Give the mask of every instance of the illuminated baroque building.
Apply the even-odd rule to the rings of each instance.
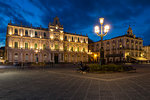
[[[150,44],[149,46],[145,46],[143,47],[144,53],[144,57],[148,59],[150,62]]]
[[[128,31],[127,29],[127,34],[123,35],[124,36],[120,36],[107,40],[105,40],[103,41],[104,45],[104,56],[105,60],[107,63],[112,62],[123,62],[121,61],[126,62],[124,61],[130,62],[132,58],[133,59],[138,59],[139,57],[142,58],[143,54],[142,48],[143,46],[143,40],[141,38],[135,37],[135,36],[132,31],[131,27],[129,25]],[[90,61],[94,61],[98,62],[99,60],[99,51],[101,47],[101,41],[97,41],[99,42],[96,42],[89,44],[89,49],[93,54],[90,59],[92,60]]]
[[[35,27],[31,27],[33,26],[28,27],[21,25],[15,25],[10,22],[7,28],[6,45],[5,49],[6,47],[5,53],[6,57],[5,59],[9,62],[56,62],[54,63],[63,62],[80,62],[78,61],[88,62],[88,53],[87,55],[88,49],[88,37],[86,36],[64,32],[63,29],[64,29],[62,25],[60,24],[59,19],[60,18],[56,17],[55,16],[53,24],[49,23],[48,28]]]

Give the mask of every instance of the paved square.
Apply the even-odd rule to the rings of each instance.
[[[137,71],[136,73],[128,73],[126,72],[122,73],[118,73],[96,74],[90,74],[92,73],[85,74],[77,73],[74,68],[58,68],[40,69],[28,70],[6,69],[0,69],[0,100],[150,100],[150,65],[136,65]]]

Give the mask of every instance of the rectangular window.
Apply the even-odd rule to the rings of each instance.
[[[85,48],[83,48],[83,52],[85,52]]]
[[[28,36],[28,30],[25,30],[25,36]]]
[[[79,51],[79,46],[77,49],[78,53]]]
[[[15,34],[18,34],[18,29],[15,29]]]
[[[46,45],[44,43],[43,48],[44,49],[46,49]]]
[[[37,32],[35,30],[35,37],[37,37]]]
[[[55,49],[58,50],[59,49],[57,44],[56,46],[55,44]]]
[[[73,51],[73,47],[71,47],[71,51]]]
[[[18,42],[15,42],[15,48],[18,48]]]
[[[67,51],[67,46],[66,47],[65,45],[64,50]]]
[[[46,33],[44,33],[44,38],[46,38]]]
[[[35,47],[36,50],[37,48],[37,44],[36,43],[34,47]]]
[[[64,40],[67,40],[67,36],[66,35]]]
[[[25,43],[25,49],[28,49],[28,43]]]

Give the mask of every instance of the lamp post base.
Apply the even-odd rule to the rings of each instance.
[[[100,65],[104,65],[105,64],[104,55],[104,51],[103,47],[101,47],[100,52]]]

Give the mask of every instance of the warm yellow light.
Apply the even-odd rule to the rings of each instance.
[[[95,26],[95,33],[99,33],[100,32],[99,27],[100,26]]]
[[[59,31],[62,33],[63,33],[63,31]]]
[[[101,26],[104,22],[104,18],[99,18],[99,19]]]
[[[22,44],[20,47],[21,48],[23,48]]]
[[[20,36],[23,36],[23,34],[20,34]]]
[[[110,28],[109,25],[105,25],[104,28],[104,32],[107,33],[108,32]]]
[[[97,54],[94,54],[95,59],[97,56]]]
[[[12,35],[12,32],[10,30],[9,34]]]
[[[57,25],[56,28],[57,29],[58,29]]]
[[[34,37],[32,35],[31,33],[31,37]]]
[[[42,47],[39,48],[42,49]]]
[[[38,50],[35,50],[36,53],[38,53]]]
[[[63,37],[59,38],[62,40],[63,40]]]
[[[70,43],[70,38],[69,41]]]
[[[140,56],[143,57],[143,56],[142,52]]]
[[[51,40],[52,39],[55,37],[51,36]]]
[[[40,38],[42,38],[41,35]]]
[[[53,31],[53,29],[50,29],[50,31]]]

